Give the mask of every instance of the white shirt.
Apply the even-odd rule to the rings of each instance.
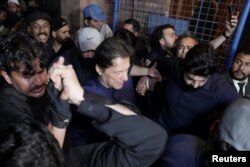
[[[233,79],[234,86],[235,86],[238,92],[239,92],[240,87],[239,87],[238,83],[246,82],[245,83],[245,85],[243,87],[243,95],[245,95],[245,88],[248,82],[248,78],[244,79],[246,80],[241,81]]]

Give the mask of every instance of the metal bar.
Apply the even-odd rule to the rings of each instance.
[[[113,17],[113,21],[112,30],[114,33],[116,31],[117,19],[119,12],[119,6],[118,8],[119,4],[119,0],[114,0],[114,7],[113,11],[114,11]]]
[[[238,46],[239,44],[240,39],[242,35],[243,30],[245,25],[246,24],[249,13],[250,7],[250,1],[248,0],[246,0],[244,7],[242,11],[241,17],[238,24],[237,28],[235,32],[231,46],[227,57],[225,66],[225,70],[229,70],[229,68],[230,68],[234,57]]]

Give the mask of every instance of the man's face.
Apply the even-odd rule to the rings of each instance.
[[[28,29],[31,34],[35,40],[43,43],[47,43],[48,40],[50,35],[50,23],[46,20],[42,19],[38,19],[38,20],[32,22],[29,27]]]
[[[24,94],[24,95],[29,97],[38,98],[42,97],[45,93],[46,89],[47,76],[47,72],[45,68],[40,68],[40,60],[38,59],[36,59],[33,64],[33,68],[34,72],[31,74],[25,74],[24,72],[25,68],[24,65],[21,65],[21,67],[19,71],[11,71],[10,75],[8,75],[8,79],[5,78],[7,82],[13,86],[18,92]]]
[[[175,42],[177,38],[176,34],[174,29],[170,28],[167,28],[163,30],[163,36],[161,40],[160,38],[160,42],[163,49],[173,48],[171,47],[173,47]]]
[[[205,85],[208,80],[209,77],[200,76],[192,74],[186,73],[184,73],[184,80],[187,86],[188,86],[193,89],[196,89],[201,87]]]
[[[177,57],[184,58],[185,58],[186,54],[191,48],[197,44],[195,40],[194,39],[190,37],[185,37],[187,38],[184,38],[180,41],[179,42],[177,45],[177,53],[176,51]]]
[[[2,10],[1,12],[0,10],[0,25],[6,20],[7,16],[7,12]]]
[[[17,13],[18,11],[18,7],[15,3],[11,2],[9,4],[8,2],[7,10],[11,13]]]
[[[85,20],[85,23],[87,27],[91,27],[97,29],[99,32],[101,29],[102,23],[103,22],[99,21],[93,19],[89,19],[91,20]]]
[[[85,59],[92,59],[94,57],[95,53],[95,51],[93,50],[87,50],[89,51],[81,52],[82,57]]]
[[[249,75],[250,77],[250,55],[246,55],[243,53],[239,53],[234,60],[232,65],[231,72],[233,78],[237,80],[245,80]]]
[[[128,71],[130,64],[130,58],[128,57],[126,58],[117,58],[112,60],[112,66],[108,68],[104,69],[100,69],[99,73],[101,82],[103,85],[109,88],[120,89],[123,87],[124,82],[128,80]]]
[[[66,42],[70,40],[70,30],[69,25],[66,25],[62,27],[58,30],[57,31],[53,31],[53,36],[56,41],[60,43]]]

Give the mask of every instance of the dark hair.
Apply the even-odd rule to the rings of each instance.
[[[134,48],[136,44],[136,36],[130,31],[126,29],[121,29],[117,30],[114,34],[114,37],[116,37],[122,40],[127,44],[133,47]]]
[[[237,50],[236,55],[240,53],[243,53],[247,55],[250,55],[250,47],[246,46],[239,46],[239,48]]]
[[[213,47],[208,44],[199,44],[197,45],[196,45],[188,51],[184,60],[184,70],[187,74],[188,73],[201,76],[207,76],[212,74],[216,72],[217,64],[217,56]]]
[[[112,66],[112,61],[113,59],[121,57],[122,58],[128,58],[126,57],[132,58],[130,57],[134,55],[134,50],[131,46],[127,45],[124,41],[115,37],[109,37],[111,38],[106,38],[97,48],[95,54],[95,60],[96,64],[100,66],[102,68],[107,68],[111,66]]]
[[[139,32],[140,30],[140,23],[136,20],[132,18],[130,18],[126,20],[125,19],[124,24],[131,24],[133,27],[133,32]]]
[[[197,38],[190,32],[188,32],[190,31],[186,32],[182,34],[177,38],[176,42],[176,46],[177,48],[179,44],[182,39],[187,38],[192,38],[198,45],[199,42]]]
[[[25,69],[23,72],[26,74],[31,74],[34,72],[33,69],[33,63],[36,58],[40,59],[40,64],[41,68],[45,68],[47,61],[46,56],[47,56],[43,46],[41,43],[37,43],[28,33],[20,32],[10,32],[0,43],[0,69],[7,72],[9,75],[11,70],[12,71],[19,71],[21,67],[21,65],[25,65]]]
[[[14,124],[8,127],[7,129],[0,131],[0,163],[2,167],[59,167],[63,167],[63,157],[62,152],[56,140],[53,136],[47,129],[47,127],[37,124],[39,123],[34,122],[29,119],[25,119],[22,123]]]
[[[151,36],[150,43],[152,48],[161,48],[161,46],[159,42],[160,39],[162,39],[164,34],[163,35],[163,30],[170,28],[174,30],[175,30],[174,26],[169,24],[163,24],[165,25],[161,25],[156,28]]]

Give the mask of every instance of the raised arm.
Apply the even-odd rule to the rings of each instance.
[[[76,167],[85,165],[90,166],[100,166],[104,167],[117,166],[149,166],[158,159],[165,147],[167,136],[166,132],[158,125],[152,121],[141,115],[137,115],[134,111],[137,111],[130,103],[112,104],[107,104],[106,100],[100,96],[84,91],[81,87],[75,75],[73,68],[69,66],[57,65],[59,66],[54,66],[50,73],[51,79],[57,87],[61,89],[61,97],[69,102],[78,106],[77,112],[93,119],[93,125],[102,132],[110,136],[110,140],[102,143],[98,143],[75,148],[72,148],[66,158],[66,166],[72,166]]]
[[[225,26],[226,28],[225,33],[224,31],[222,35],[221,35],[209,42],[213,47],[215,49],[216,49],[227,39],[231,37],[234,32],[238,23],[238,18],[239,12],[237,12],[236,15],[232,15],[230,21],[227,20],[226,22],[226,26]]]

